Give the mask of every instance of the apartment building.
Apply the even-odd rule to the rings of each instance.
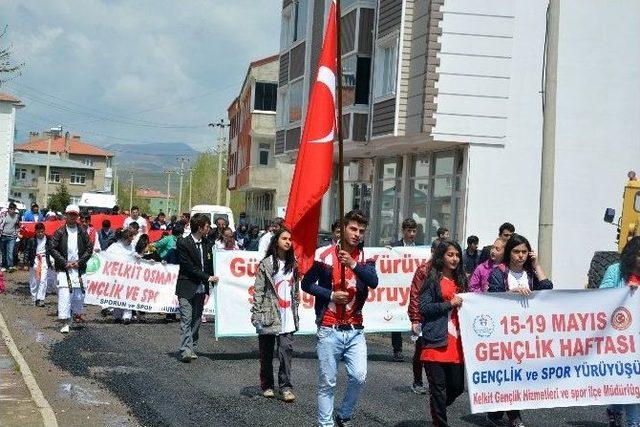
[[[10,188],[13,159],[13,150],[15,135],[15,127],[16,111],[24,106],[19,99],[12,95],[7,93],[0,93],[0,207],[7,207],[10,197]]]
[[[63,158],[81,163],[92,168],[94,172],[91,191],[112,191],[113,177],[113,165],[114,155],[111,153],[100,148],[89,144],[83,141],[80,135],[71,135],[67,134],[63,135],[59,132],[52,132],[48,131],[41,134],[32,131],[28,141],[15,145],[14,150],[20,152],[47,154],[50,145],[50,153],[59,156]]]
[[[83,193],[92,191],[95,187],[95,175],[96,167],[55,154],[50,155],[17,151],[13,155],[14,175],[11,181],[11,198],[29,206],[34,202],[43,207],[48,206],[48,200],[58,189],[60,185],[64,183],[71,197],[71,203],[79,204]],[[48,180],[46,173],[48,163],[49,165],[49,173]]]
[[[639,153],[640,99],[629,95],[640,92],[639,81],[632,73],[640,64],[640,56],[632,41],[639,38],[640,4],[631,1],[612,4],[603,0],[562,0],[556,10],[548,10],[549,0],[382,0],[341,2],[345,104],[358,97],[358,75],[364,76],[362,57],[371,57],[368,104],[344,105],[346,209],[359,207],[373,218],[366,242],[371,245],[385,245],[399,237],[402,218],[413,217],[419,224],[418,242],[429,244],[439,226],[448,227],[456,240],[463,242],[469,234],[479,235],[482,244],[491,244],[501,223],[509,221],[537,247],[540,212],[544,107],[554,109],[555,115],[546,119],[555,140],[552,187],[553,217],[552,273],[560,288],[578,288],[584,286],[592,251],[614,249],[614,232],[601,220],[604,208],[619,206],[619,195],[628,169],[637,169],[637,156],[620,156],[616,153]],[[309,92],[309,79],[314,75],[329,1],[315,1],[312,5],[284,0],[283,9],[276,142],[276,153],[293,162]],[[326,229],[337,215],[335,182],[323,201],[322,227]],[[555,93],[545,93],[545,65],[550,57],[555,61]],[[353,67],[348,59],[349,52],[356,52],[356,87],[349,96]],[[549,27],[554,17],[559,35],[554,48],[550,50]],[[370,52],[362,45],[370,32],[372,36]],[[374,22],[363,25],[371,12]],[[367,125],[362,138],[361,122]],[[354,30],[348,19],[358,22]],[[347,18],[355,9],[357,18]],[[304,19],[294,19],[301,10]]]
[[[229,127],[228,186],[229,190],[243,192],[245,196],[247,221],[251,224],[256,224],[263,228],[277,215],[278,209],[286,206],[294,165],[290,162],[283,162],[274,156],[276,131],[275,127],[277,103],[277,87],[279,68],[278,54],[252,62],[249,66],[239,95],[228,108]]]

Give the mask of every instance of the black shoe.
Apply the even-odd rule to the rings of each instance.
[[[403,362],[404,360],[404,358],[401,351],[394,351],[393,357],[393,361],[396,362]]]
[[[609,409],[607,409],[608,422],[608,426],[611,427],[622,427],[622,413],[617,411],[612,411]]]
[[[352,426],[351,420],[349,419],[344,419],[340,418],[340,416],[336,414],[334,418],[336,426],[341,427],[348,427]]]
[[[131,323],[131,319],[123,319],[122,322],[125,325],[129,325]]]
[[[36,300],[35,305],[38,307],[45,307],[44,301],[42,300]]]
[[[101,310],[101,313],[100,311],[102,317],[106,317],[110,314],[110,310],[109,308],[105,308]]]

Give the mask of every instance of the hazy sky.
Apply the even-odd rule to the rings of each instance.
[[[13,46],[14,60],[26,63],[21,76],[0,88],[17,96],[27,105],[17,113],[18,141],[26,139],[30,130],[42,130],[61,124],[68,132],[80,134],[88,141],[95,144],[150,142],[185,142],[200,150],[210,147],[218,134],[206,124],[226,117],[226,109],[238,92],[250,61],[278,53],[281,0],[103,0],[5,0],[0,3],[0,24],[9,26],[4,42]]]

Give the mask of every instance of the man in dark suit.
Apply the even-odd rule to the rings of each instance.
[[[197,344],[205,299],[210,291],[210,284],[218,282],[218,278],[213,275],[212,252],[212,244],[205,238],[210,230],[210,220],[205,214],[194,214],[190,220],[190,236],[177,239],[176,250],[180,266],[176,289],[176,294],[179,298],[180,326],[180,352],[181,361],[187,363],[197,358],[195,351]]]

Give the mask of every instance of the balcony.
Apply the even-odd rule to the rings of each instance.
[[[113,178],[113,169],[111,167],[107,167],[106,169],[105,167],[105,177],[106,179]]]
[[[37,178],[25,179],[15,179],[15,177],[12,181],[11,187],[13,188],[30,189],[37,189],[38,183],[38,182]]]

